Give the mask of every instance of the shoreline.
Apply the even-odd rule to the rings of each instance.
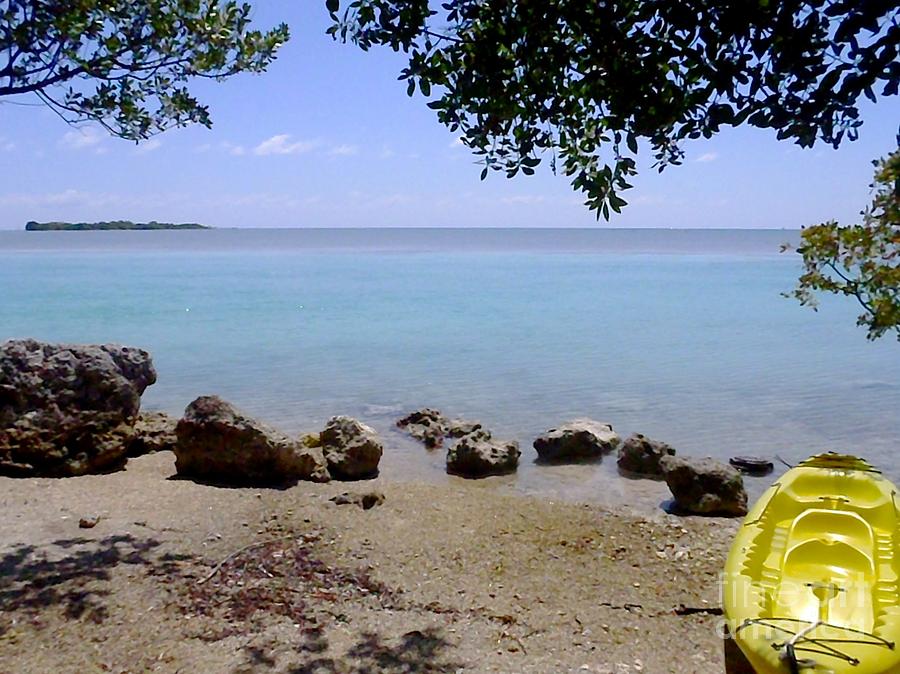
[[[718,604],[717,576],[738,521],[715,518],[678,517],[660,512],[639,515],[626,508],[561,502],[484,488],[467,481],[442,485],[377,479],[357,482],[301,483],[289,489],[227,489],[174,479],[173,455],[162,452],[131,460],[123,472],[62,479],[0,479],[6,516],[0,527],[2,583],[0,595],[11,608],[0,628],[0,672],[86,671],[333,672],[512,672],[707,672],[721,670],[721,644],[716,634],[717,616],[703,612]],[[338,579],[334,588],[305,592],[301,623],[269,611],[241,619],[191,613],[198,600],[198,581],[241,547],[264,544],[259,553],[273,555],[259,565],[266,570],[290,551],[269,549],[276,535],[301,548]],[[382,491],[385,502],[368,510],[328,502],[341,492],[364,493]],[[696,644],[685,658],[668,648],[675,638]],[[79,518],[100,517],[94,528],[79,529]],[[211,597],[228,590],[223,571]],[[700,609],[699,613],[676,615],[680,605]],[[278,580],[257,574],[261,589]]]

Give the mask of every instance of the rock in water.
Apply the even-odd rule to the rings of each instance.
[[[428,448],[434,448],[442,445],[444,437],[447,433],[447,419],[440,411],[430,408],[423,408],[407,415],[396,422],[398,427],[406,430],[411,436],[420,441]]]
[[[330,474],[336,479],[362,479],[377,475],[379,462],[384,450],[376,431],[367,425],[347,416],[337,416],[330,419],[320,435],[320,441]]]
[[[641,434],[637,433],[627,438],[619,449],[617,463],[619,470],[627,475],[644,476],[656,478],[663,478],[663,471],[659,461],[665,456],[673,456],[677,453],[671,446],[663,442],[653,440]]]
[[[446,469],[448,473],[471,478],[477,478],[495,475],[501,475],[513,472],[517,469],[520,452],[518,443],[514,441],[503,441],[491,439],[488,433],[479,431],[462,437],[449,449],[446,461]]]
[[[480,422],[466,420],[464,419],[452,419],[447,422],[446,429],[446,436],[454,438],[459,438],[473,433],[477,431],[486,431],[489,438],[491,433],[484,430]]]
[[[612,450],[618,445],[620,438],[613,430],[610,424],[589,419],[576,419],[549,430],[535,440],[533,444],[541,460],[549,462],[597,458]]]
[[[139,415],[134,426],[135,434],[128,451],[128,457],[135,457],[160,451],[174,451],[177,440],[176,431],[178,419],[162,412],[144,412]]]
[[[177,442],[175,447],[176,469],[179,475],[212,482],[237,485],[281,485],[303,480],[322,482],[328,481],[329,475],[321,449],[309,447],[241,413],[230,404],[215,396],[203,396],[193,401],[186,409],[176,428]]]
[[[729,465],[710,458],[690,458],[666,456],[660,462],[663,469],[666,482],[674,498],[676,506],[682,511],[699,514],[715,514],[733,516],[742,516],[747,514],[747,497],[741,474]]]
[[[115,345],[66,345],[45,343],[28,339],[9,341],[0,346],[0,473],[24,476],[71,476],[104,471],[123,464],[134,433],[134,423],[139,411],[140,397],[146,388],[157,380],[149,353],[140,349]]]
[[[428,408],[423,408],[409,414],[396,422],[396,426],[406,430],[411,436],[420,441],[428,448],[440,447],[446,437],[459,438],[477,431],[483,430],[481,423],[462,419],[449,419],[436,409]]]
[[[742,473],[754,476],[763,476],[771,473],[774,469],[774,463],[767,459],[759,457],[745,456],[737,456],[729,459],[730,464]]]

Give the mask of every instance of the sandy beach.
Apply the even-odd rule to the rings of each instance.
[[[446,485],[397,483],[381,478],[360,482],[304,483],[286,490],[221,488],[175,479],[173,454],[164,452],[131,460],[123,472],[64,479],[0,479],[4,517],[0,529],[0,673],[73,672],[361,673],[366,672],[722,672],[717,579],[738,521],[713,518],[679,518],[651,508],[643,513],[588,504],[565,503],[494,491],[459,478]],[[375,491],[384,495],[384,502],[369,509],[329,501],[340,493],[362,494]]]

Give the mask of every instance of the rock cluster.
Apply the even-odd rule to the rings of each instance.
[[[423,408],[410,413],[397,421],[396,425],[401,428],[430,448],[441,447],[447,438],[455,438],[456,442],[448,449],[446,457],[446,469],[449,474],[470,478],[480,478],[511,473],[517,469],[520,455],[518,442],[494,440],[491,432],[483,428],[481,422],[448,418],[438,410],[431,408]]]
[[[619,444],[620,438],[613,430],[611,424],[590,419],[576,419],[549,430],[534,440],[533,446],[537,451],[540,460],[547,462],[559,462],[596,459],[613,450]]]
[[[431,408],[423,408],[410,413],[396,422],[398,427],[406,430],[411,436],[420,441],[428,448],[440,447],[446,438],[460,438],[482,429],[482,425],[480,422],[461,419],[452,419],[445,416],[438,410]]]
[[[323,482],[332,479],[351,480],[375,477],[384,449],[374,429],[350,417],[337,416],[330,419],[321,433],[307,435],[294,439],[243,414],[228,403],[215,396],[203,396],[191,402],[177,426],[176,469],[180,475],[220,483],[266,485],[288,484],[301,480]]]
[[[321,448],[311,448],[243,414],[230,404],[215,395],[196,398],[186,409],[184,415],[177,425],[176,468],[179,475],[207,481],[241,485],[260,484],[281,485],[301,480],[326,481],[330,478]]]
[[[425,408],[412,412],[396,422],[398,427],[406,430],[409,435],[422,442],[426,447],[433,448],[441,446],[446,434],[446,425],[447,419],[437,410],[430,408]]]
[[[0,346],[0,474],[26,476],[72,476],[109,470],[123,464],[135,433],[134,426],[140,407],[140,397],[146,388],[157,380],[150,355],[141,349],[115,345],[73,345],[51,344],[28,339],[8,341]]]
[[[348,416],[331,417],[321,432],[294,439],[251,418],[217,396],[203,396],[190,403],[179,421],[161,412],[140,414],[140,396],[157,379],[150,356],[145,350],[115,345],[59,345],[30,340],[12,340],[0,345],[0,474],[27,476],[71,476],[108,470],[122,465],[127,457],[163,450],[174,451],[179,475],[211,482],[239,485],[281,485],[303,480],[321,481],[366,479],[377,475],[384,448],[374,429]],[[618,452],[618,467],[623,473],[638,477],[665,478],[678,509],[686,513],[740,515],[747,513],[747,496],[740,473],[730,466],[714,460],[676,457],[673,447],[637,433],[625,440]],[[431,448],[441,446],[448,437],[457,439],[447,451],[446,472],[474,479],[516,471],[521,453],[516,441],[497,440],[479,422],[448,418],[436,409],[422,408],[399,420],[396,424]],[[574,462],[599,458],[619,446],[620,438],[610,424],[589,419],[575,419],[549,430],[533,441],[541,462]],[[742,464],[764,462],[741,457]]]

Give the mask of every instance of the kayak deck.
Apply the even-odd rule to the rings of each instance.
[[[817,667],[808,671],[852,671],[860,673],[900,671],[896,642],[900,639],[900,607],[896,493],[894,486],[860,459],[825,454],[809,460],[790,470],[764,494],[748,515],[736,539],[726,567],[724,604],[731,632],[758,672],[804,671],[790,668],[797,662],[816,661]]]

